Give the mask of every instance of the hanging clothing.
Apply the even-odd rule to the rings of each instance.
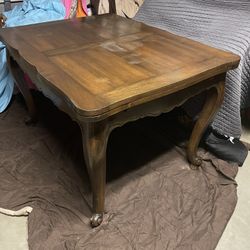
[[[77,0],[77,4],[76,17],[83,17],[87,16],[87,12],[85,12],[86,10],[83,6],[82,0]],[[86,5],[86,2],[85,3]]]
[[[4,44],[0,42],[0,112],[3,112],[7,107],[10,102],[11,98],[13,93],[14,81],[11,74],[10,74],[7,66],[6,57],[6,50]]]
[[[97,14],[112,13],[116,13],[116,14],[124,17],[133,18],[139,9],[139,7],[143,4],[144,0],[98,0],[99,1],[92,0],[91,2],[93,6],[98,8],[97,12],[99,13]],[[96,12],[96,11],[97,10],[93,11]]]
[[[10,11],[3,13],[6,18],[5,25],[4,27],[12,27],[31,24],[44,22],[63,19],[65,15],[65,9],[61,0],[24,0],[23,3],[16,6]],[[4,44],[0,41],[0,112],[3,112],[7,107],[11,99],[13,92],[14,81],[11,75],[7,66],[6,53],[6,49]]]
[[[66,13],[65,18],[71,18],[75,16],[79,17],[86,16],[87,16],[87,7],[86,0],[62,0],[63,4],[64,4]]]

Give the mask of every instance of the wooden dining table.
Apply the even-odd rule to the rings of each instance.
[[[58,108],[66,113],[79,124],[82,132],[83,152],[91,184],[93,196],[93,214],[90,220],[93,227],[101,224],[105,207],[106,163],[106,150],[109,136],[112,130],[125,124],[149,116],[156,116],[169,111],[202,92],[206,91],[206,101],[192,132],[187,148],[187,160],[194,166],[200,166],[202,161],[197,155],[197,150],[201,137],[221,105],[223,100],[226,72],[237,67],[240,58],[234,54],[213,48],[195,41],[149,26],[139,22],[114,15],[103,15],[83,18],[43,23],[18,27],[0,29],[0,40],[6,45],[8,64],[17,85],[25,99],[30,117],[30,122],[35,122],[37,118],[37,112],[34,101],[24,77],[24,72],[28,75],[38,89],[55,104]]]

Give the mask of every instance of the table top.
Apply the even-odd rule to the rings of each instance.
[[[49,85],[73,104],[76,111],[80,115],[88,117],[93,116],[100,116],[105,113],[115,113],[126,109],[184,89],[199,82],[237,67],[240,57],[202,44],[141,23],[114,15],[102,15],[76,19],[59,21],[19,27],[0,29],[0,40],[4,42],[9,50],[15,50],[22,58]]]

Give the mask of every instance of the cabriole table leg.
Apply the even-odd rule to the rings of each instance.
[[[12,59],[12,58],[8,53],[7,57],[7,61],[9,69],[10,70],[13,77],[17,86],[21,93],[24,98],[28,110],[29,116],[26,120],[25,118],[25,123],[28,125],[36,123],[38,115],[37,114],[37,110],[32,96],[30,91],[24,78],[24,73],[17,63]]]
[[[89,122],[85,123],[81,122],[80,125],[82,133],[83,149],[84,156],[91,184],[93,194],[93,214],[90,220],[91,226],[95,227],[100,225],[103,219],[105,199],[106,172],[106,151],[109,132],[107,124],[104,122]]]
[[[197,121],[194,127],[188,144],[187,151],[187,156],[189,161],[195,166],[200,166],[202,162],[201,158],[197,156],[197,150],[202,136],[210,123],[219,109],[223,101],[224,95],[224,89],[225,83],[223,82],[219,82],[216,86],[212,88],[207,91],[207,96],[206,101]]]

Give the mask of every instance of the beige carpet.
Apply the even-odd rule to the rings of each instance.
[[[12,217],[0,214],[0,249],[9,250],[27,250],[28,248],[28,244],[27,239],[28,237],[27,222],[28,217]]]

